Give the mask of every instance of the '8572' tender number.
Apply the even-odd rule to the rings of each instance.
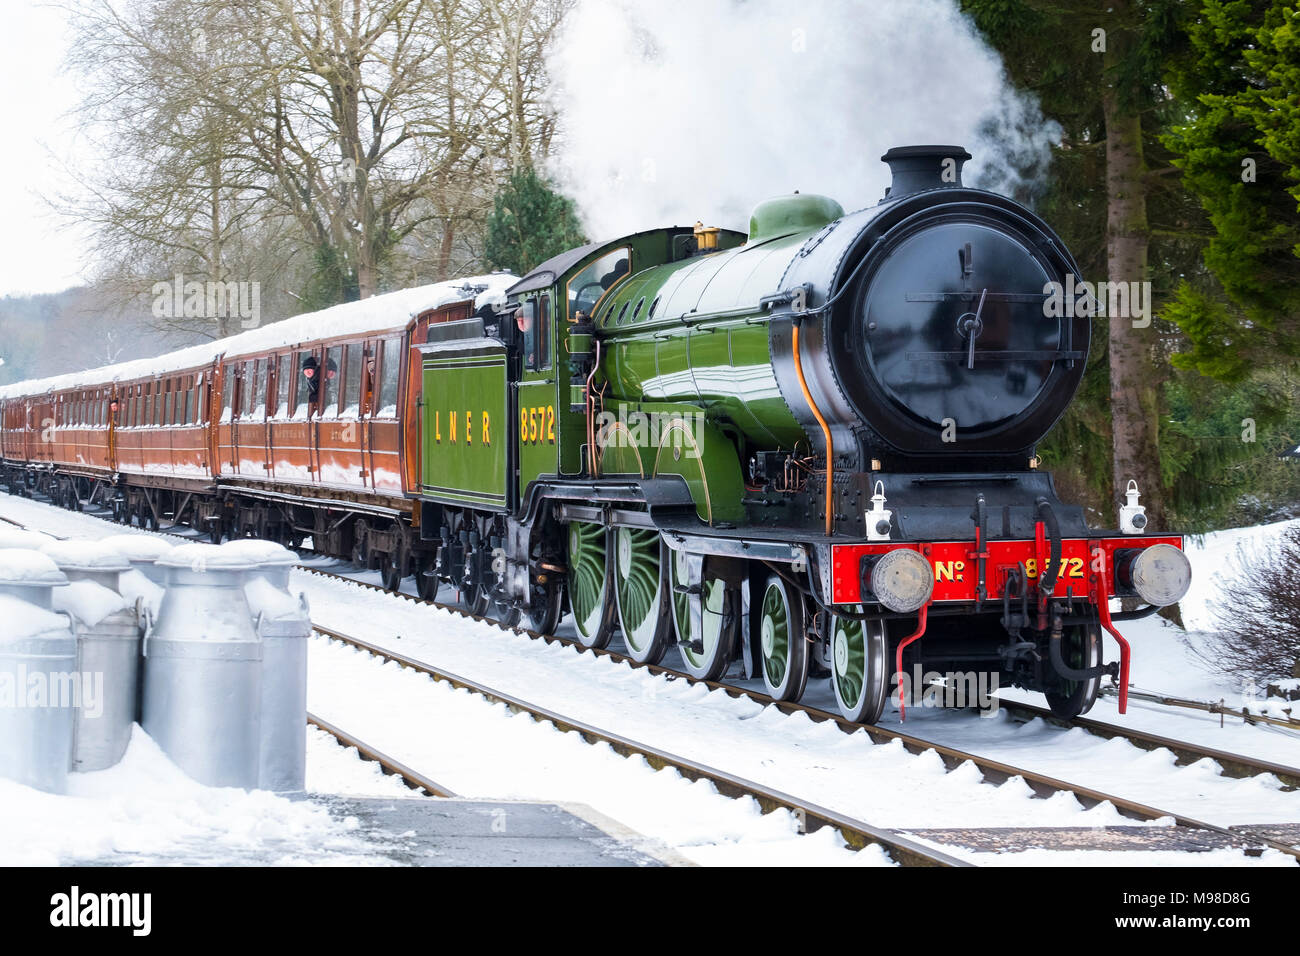
[[[527,444],[555,443],[555,408],[552,404],[546,406],[520,407],[520,441]]]

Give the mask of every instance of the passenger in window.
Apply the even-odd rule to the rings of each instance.
[[[313,355],[309,355],[302,363],[302,373],[307,382],[308,388],[308,402],[313,405],[317,404],[320,386],[319,365],[317,358]]]

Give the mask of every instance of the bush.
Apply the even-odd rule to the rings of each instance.
[[[1273,545],[1251,551],[1240,547],[1232,563],[1233,573],[1221,601],[1212,611],[1219,632],[1217,644],[1210,653],[1217,669],[1241,679],[1262,683],[1300,676],[1300,525],[1288,527]]]

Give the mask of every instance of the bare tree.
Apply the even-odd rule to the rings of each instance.
[[[481,226],[500,180],[549,149],[555,123],[544,101],[544,51],[571,0],[69,0],[78,36],[72,61],[90,81],[83,110],[87,131],[98,135],[104,163],[83,177],[83,197],[66,207],[96,227],[103,270],[136,295],[143,280],[182,271],[221,284],[235,277],[287,288],[310,272],[325,286],[310,304],[321,305],[423,278],[445,278],[477,265]],[[163,321],[190,329],[191,317],[167,316]],[[233,329],[216,322],[209,334],[226,334]]]
[[[1279,678],[1300,677],[1300,582],[1294,570],[1300,563],[1300,526],[1293,526],[1284,531],[1275,543],[1256,550],[1239,549],[1231,565],[1232,574],[1213,613],[1219,633],[1210,651],[1201,655],[1218,670],[1246,680],[1265,682]]]

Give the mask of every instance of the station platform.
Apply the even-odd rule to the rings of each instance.
[[[325,807],[340,820],[356,820],[354,835],[362,837],[372,852],[399,866],[606,866],[625,867],[689,865],[687,861],[584,805],[423,797],[397,798],[361,798],[313,794],[308,799]]]

